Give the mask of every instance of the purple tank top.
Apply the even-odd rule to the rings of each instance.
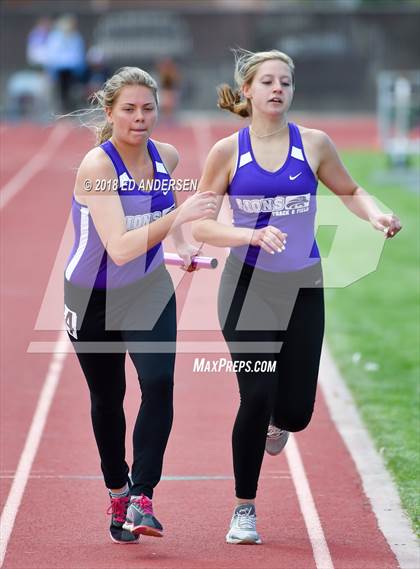
[[[116,265],[107,254],[94,225],[88,207],[77,202],[73,195],[72,213],[75,235],[75,240],[65,270],[65,278],[72,283],[81,287],[101,289],[122,287],[139,280],[154,270],[163,263],[163,250],[161,244],[157,244],[144,254],[121,266]],[[162,217],[175,207],[174,197],[170,187],[170,177],[153,142],[149,138],[147,147],[153,164],[154,174],[153,186],[137,185],[127,169],[120,155],[110,140],[100,145],[102,149],[110,158],[114,166],[119,183],[118,191],[125,216],[126,227],[128,231],[144,226]]]
[[[243,262],[263,270],[274,272],[283,272],[300,270],[319,262],[320,257],[314,234],[314,226],[316,210],[316,201],[317,181],[306,159],[299,129],[294,123],[288,123],[290,141],[288,154],[284,165],[274,173],[263,169],[256,161],[252,149],[248,126],[238,132],[238,159],[235,173],[227,191],[233,214],[233,223],[235,227],[260,228],[271,225],[288,234],[286,248],[283,252],[272,255],[257,246],[241,246],[232,248],[231,252]]]

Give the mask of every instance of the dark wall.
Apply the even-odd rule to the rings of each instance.
[[[215,86],[222,82],[233,82],[233,57],[228,48],[239,46],[255,51],[276,48],[284,50],[292,56],[296,65],[296,92],[294,106],[295,110],[372,111],[376,105],[376,74],[381,69],[418,69],[420,14],[420,6],[401,2],[396,5],[378,3],[375,9],[361,5],[354,9],[336,9],[331,2],[314,3],[288,2],[255,4],[254,9],[223,11],[212,7],[212,2],[182,2],[153,3],[154,8],[171,6],[182,21],[191,44],[189,51],[177,58],[183,77],[183,107],[194,109],[210,109],[215,107]],[[25,42],[30,29],[38,16],[45,14],[53,16],[70,11],[78,15],[79,27],[88,46],[94,42],[95,30],[102,19],[111,13],[120,14],[126,7],[144,13],[139,3],[105,3],[37,0],[37,2],[2,2],[0,26],[1,85],[13,71],[26,67],[25,56]],[[112,69],[124,64],[144,65],[153,73],[154,63],[152,58],[143,56],[140,48],[138,54],[109,61]]]

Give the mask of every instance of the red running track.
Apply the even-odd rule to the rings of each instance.
[[[164,478],[155,492],[155,509],[165,528],[164,539],[142,538],[141,544],[125,548],[110,543],[107,533],[107,495],[101,480],[98,459],[90,424],[87,389],[74,354],[67,356],[8,544],[4,565],[5,569],[107,569],[111,567],[175,569],[209,568],[310,569],[317,567],[286,456],[265,457],[257,502],[259,526],[265,544],[258,547],[235,547],[223,543],[233,504],[233,484],[230,444],[230,433],[239,399],[234,374],[193,373],[193,358],[202,356],[211,359],[228,356],[217,326],[215,302],[220,271],[201,271],[191,276],[170,268],[176,282],[179,290],[180,351],[176,363],[175,420],[164,464]],[[84,132],[71,129],[59,148],[50,157],[48,168],[36,174],[4,208],[1,229],[1,433],[1,504],[4,508],[52,355],[27,353],[29,343],[43,341],[56,342],[58,331],[34,329],[69,212],[74,171],[92,139]],[[311,427],[295,436],[334,569],[394,569],[399,565],[381,533],[352,461],[330,418],[320,391]],[[10,180],[44,142],[48,133],[25,125],[6,129],[9,159],[4,164],[4,181]],[[197,139],[197,130],[182,126],[169,129],[160,128],[155,138],[174,143],[182,154],[178,177],[199,177],[204,142]],[[131,362],[128,366],[126,406],[128,425],[132,425],[139,396]],[[186,341],[219,342],[218,352],[208,353],[201,343],[201,353],[186,353]],[[205,146],[236,126],[206,126]],[[216,254],[223,261],[224,251],[207,248],[204,253]],[[188,289],[188,309],[181,310]],[[199,311],[202,319],[198,324],[195,316]],[[128,439],[128,458],[132,454]]]

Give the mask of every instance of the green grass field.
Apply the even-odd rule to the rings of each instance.
[[[393,184],[380,186],[374,182],[377,173],[386,169],[385,159],[381,154],[373,152],[342,152],[342,157],[348,169],[360,185],[384,203],[401,218],[403,229],[397,237],[386,242],[377,270],[348,287],[326,289],[327,338],[336,361],[353,394],[365,423],[398,486],[403,506],[412,520],[415,531],[420,536],[418,480],[420,469],[420,384],[419,351],[420,342],[419,277],[420,245],[419,222],[419,194]],[[349,242],[343,253],[349,259],[357,259],[359,251]],[[321,233],[319,241],[322,255],[329,250],[328,236]],[[364,368],[369,362],[378,364],[378,368],[371,370]],[[321,186],[320,195],[331,194]]]

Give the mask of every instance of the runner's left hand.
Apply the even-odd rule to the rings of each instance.
[[[402,228],[399,218],[393,214],[379,214],[379,215],[372,217],[370,221],[373,227],[378,230],[384,232],[386,240],[387,239],[394,237]]]

